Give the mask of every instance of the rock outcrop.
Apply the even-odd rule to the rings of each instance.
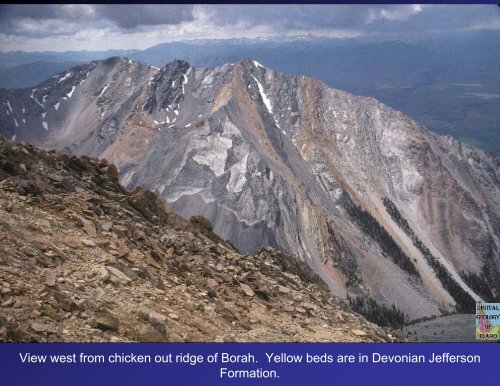
[[[0,341],[168,341],[172,342],[197,341],[390,341],[394,339],[387,331],[365,320],[332,295],[322,280],[303,261],[270,247],[261,248],[254,256],[240,253],[230,244],[211,232],[211,223],[199,216],[188,221],[164,208],[162,201],[154,193],[139,188],[130,193],[119,184],[116,168],[107,161],[40,150],[23,142],[12,142],[0,138]]]
[[[254,255],[262,245],[271,245],[297,255],[319,274],[335,295],[348,299],[367,314],[378,313],[366,310],[395,307],[411,319],[452,312],[474,312],[474,301],[498,298],[500,291],[500,158],[447,137],[434,135],[411,119],[373,99],[355,96],[329,87],[314,79],[275,72],[250,59],[212,69],[191,67],[187,62],[173,61],[160,70],[117,57],[68,70],[34,89],[0,91],[2,134],[46,147],[103,158],[116,165],[123,185],[131,191],[140,186],[155,192],[168,206],[187,219],[198,214],[211,221],[215,233],[231,242],[240,250]],[[29,191],[38,187],[29,185],[19,188]]]

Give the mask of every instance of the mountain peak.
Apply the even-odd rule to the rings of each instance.
[[[114,56],[110,57],[101,61],[103,64],[108,65],[113,65],[123,61],[128,60],[127,58],[118,56]],[[97,62],[99,62],[98,60]]]
[[[96,60],[92,63],[98,64],[100,63],[106,66],[114,66],[118,64],[129,64],[127,65],[133,64],[138,64],[127,57],[119,56],[113,56],[102,60]]]
[[[453,143],[430,133],[411,119],[379,102],[330,88],[313,79],[266,70],[258,61],[246,59],[238,63],[212,68],[193,68],[185,61],[175,60],[159,71],[144,65],[99,65],[51,80],[48,88],[0,91],[0,129],[4,135],[73,153],[105,158],[117,166],[122,183],[131,191],[140,185],[156,192],[170,208],[187,218],[197,214],[207,217],[221,238],[229,239],[242,251],[255,254],[261,245],[271,245],[296,254],[311,265],[337,296],[356,295],[358,306],[370,315],[377,304],[381,315],[387,315],[385,306],[398,307],[389,311],[390,319],[378,322],[389,324],[401,318],[399,311],[413,319],[453,311],[469,312],[476,299],[492,299],[500,290],[500,272],[498,226],[500,215],[500,173],[497,160],[477,149]]]
[[[185,71],[192,66],[186,61],[180,59],[176,59],[166,64],[163,68],[167,71]]]
[[[259,69],[267,69],[267,68],[257,61],[253,59],[249,58],[245,58],[239,63],[246,68]]]

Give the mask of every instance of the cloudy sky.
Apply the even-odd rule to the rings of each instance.
[[[500,29],[500,8],[494,5],[192,5],[0,5],[0,51],[24,50],[29,51],[47,51],[129,49],[144,49],[164,42],[195,39],[220,39],[240,37],[253,38],[281,38],[308,35],[325,36],[341,38],[365,36],[387,38],[413,37],[424,33],[450,33],[483,29]]]

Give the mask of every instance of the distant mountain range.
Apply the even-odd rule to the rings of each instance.
[[[450,134],[466,142],[500,153],[500,110],[498,106],[500,99],[500,33],[496,31],[480,31],[482,32],[433,37],[410,42],[394,41],[379,42],[362,39],[338,39],[308,38],[282,41],[237,39],[177,42],[162,44],[143,50],[114,50],[102,52],[22,52],[0,53],[0,87],[13,88],[34,86],[63,69],[62,65],[88,62],[113,56],[126,56],[135,61],[160,67],[175,59],[182,59],[196,66],[213,67],[251,57],[276,70],[294,74],[314,77],[331,86],[359,95],[372,96],[406,114],[437,133]]]
[[[388,324],[403,317],[412,319],[449,312],[473,312],[475,301],[498,298],[500,291],[500,158],[450,137],[435,135],[408,117],[372,98],[356,96],[330,87],[312,78],[275,71],[252,59],[211,68],[195,67],[178,59],[161,68],[115,57],[77,66],[60,73],[32,88],[0,90],[0,133],[10,139],[18,139],[75,154],[104,158],[117,166],[122,184],[131,190],[139,186],[153,191],[182,216],[203,215],[210,220],[217,235],[230,240],[240,251],[254,254],[261,245],[271,245],[297,255],[317,272],[335,295],[350,300],[352,307],[379,324]]]
[[[60,62],[37,61],[32,63],[22,64],[12,67],[0,69],[0,82],[2,88],[20,88],[31,87],[52,76],[58,73],[83,62],[76,61]]]

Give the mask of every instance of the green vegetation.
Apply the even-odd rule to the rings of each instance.
[[[384,255],[389,258],[399,267],[415,278],[420,279],[419,275],[414,265],[411,260],[402,250],[389,234],[368,211],[364,210],[362,207],[355,205],[349,198],[349,203],[346,207],[346,209],[351,218],[360,228],[363,232],[371,237],[380,247]]]
[[[373,299],[367,296],[361,297],[352,297],[348,296],[348,301],[352,309],[356,312],[364,316],[368,320],[380,326],[389,326],[395,328],[400,328],[405,325],[407,318],[405,314],[394,305],[388,306],[378,303]]]
[[[479,275],[473,272],[467,272],[461,271],[460,275],[470,288],[472,289],[487,302],[494,302],[498,301],[499,297],[494,295],[491,289],[490,285],[490,281],[491,273],[487,266],[483,266],[481,273]]]

